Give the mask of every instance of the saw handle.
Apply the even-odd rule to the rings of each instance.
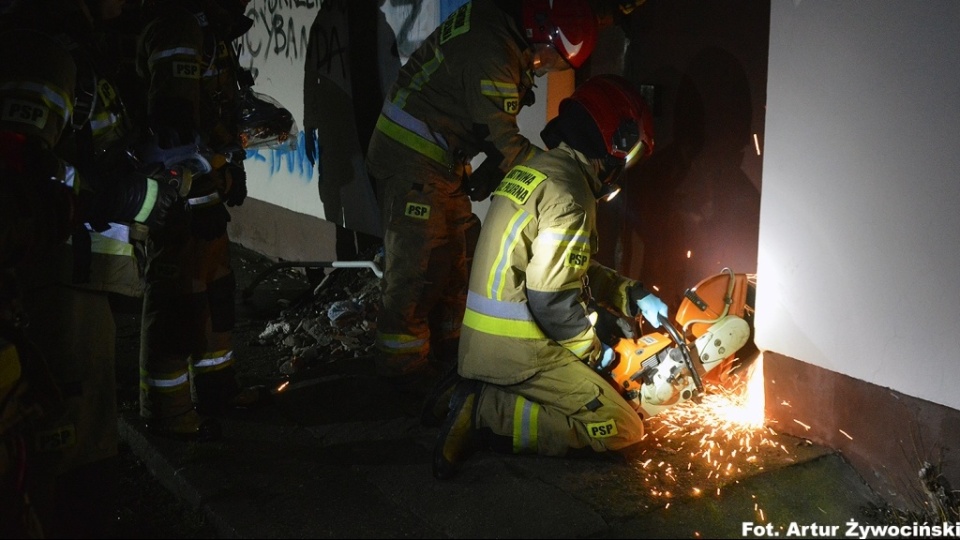
[[[677,345],[680,351],[686,365],[691,374],[698,392],[703,392],[704,389],[701,378],[693,363],[688,346],[682,335],[673,325],[668,318],[660,314],[658,318],[662,328],[666,331]]]

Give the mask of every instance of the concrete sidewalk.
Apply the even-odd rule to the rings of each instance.
[[[750,452],[720,439],[724,435],[700,429],[678,434],[676,427],[648,419],[648,437],[627,453],[579,459],[558,459],[479,452],[466,462],[455,479],[441,483],[431,476],[431,454],[438,429],[419,426],[419,399],[392,392],[372,377],[370,358],[357,358],[292,381],[270,408],[223,417],[224,439],[210,443],[183,443],[155,437],[144,430],[133,408],[127,406],[119,419],[122,438],[166,487],[191,505],[202,509],[223,538],[730,538],[770,536],[845,536],[848,521],[878,523],[869,511],[882,503],[848,463],[832,450],[764,428],[743,434]],[[275,370],[284,353],[250,340],[279,308],[278,300],[309,288],[309,283],[286,276],[287,283],[276,282],[241,306],[243,338],[236,345],[239,359],[260,366],[246,375],[248,381],[277,386],[281,381]],[[241,288],[265,262],[250,264],[252,254],[237,250],[245,260],[237,270]],[[133,346],[118,348],[129,357]],[[828,528],[801,530],[815,525]]]

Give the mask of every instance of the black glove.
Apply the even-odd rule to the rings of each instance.
[[[140,173],[131,173],[114,185],[97,192],[86,192],[81,194],[84,209],[83,216],[84,222],[100,223],[113,221],[120,222],[128,222],[137,221],[151,228],[163,226],[171,209],[178,200],[177,188],[165,182],[159,182]]]
[[[228,187],[224,198],[226,205],[232,207],[242,205],[247,195],[247,186],[245,170],[242,163],[236,164],[231,163],[226,166],[226,173],[228,176]]]
[[[488,198],[504,177],[504,173],[499,168],[490,158],[484,160],[478,168],[470,174],[467,180],[467,193],[472,201],[482,201]]]
[[[172,213],[183,208],[184,204],[180,198],[177,186],[173,184],[162,182],[157,182],[158,186],[155,203],[151,212],[142,223],[150,228],[162,228],[167,222]]]
[[[308,127],[304,127],[304,150],[306,158],[312,165],[316,165],[318,151],[317,140],[317,133],[316,128]]]
[[[225,234],[227,229],[227,224],[230,220],[230,215],[226,208],[221,204],[217,204],[207,207],[191,208],[190,215],[190,224],[193,235],[200,239],[207,241],[211,241],[216,239]]]

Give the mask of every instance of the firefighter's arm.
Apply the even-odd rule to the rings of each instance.
[[[625,317],[632,317],[636,312],[635,304],[632,298],[631,292],[634,287],[643,287],[637,281],[623,276],[614,270],[607,267],[592,259],[587,272],[594,300],[617,311]]]
[[[467,86],[466,99],[467,113],[472,121],[474,133],[484,140],[484,145],[496,150],[500,170],[506,172],[516,165],[543,151],[520,133],[517,121],[517,115],[521,109],[522,91],[521,87],[522,73],[518,62],[505,52],[471,64],[467,67],[464,79]]]
[[[536,321],[546,335],[566,348],[581,360],[594,361],[600,352],[600,344],[595,331],[588,318],[588,311],[582,289],[584,277],[590,262],[590,232],[583,210],[576,203],[567,202],[541,209],[539,233],[532,246],[533,255],[527,269],[527,294],[529,307]]]
[[[641,315],[655,328],[660,327],[659,316],[668,317],[668,309],[663,301],[639,282],[622,276],[615,271],[593,261],[588,273],[595,300],[620,312],[624,317],[631,318]]]
[[[144,30],[139,47],[138,68],[141,76],[148,84],[147,106],[149,126],[155,130],[160,140],[160,146],[165,148],[177,146],[191,140],[197,129],[200,102],[202,94],[202,79],[204,68],[202,61],[203,35],[202,30],[191,14],[185,12],[171,14],[151,22]]]

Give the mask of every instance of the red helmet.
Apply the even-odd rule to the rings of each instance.
[[[620,76],[609,74],[604,74],[592,77],[577,87],[572,95],[564,101],[569,101],[579,104],[590,116],[598,129],[608,155],[619,160],[623,160],[625,165],[632,164],[637,156],[642,157],[648,156],[653,152],[654,142],[652,114],[643,98],[628,80]],[[561,112],[565,106],[561,102]]]
[[[523,30],[528,41],[533,44],[540,43],[550,44],[573,68],[579,68],[592,53],[596,43],[598,30],[596,17],[586,0],[523,0],[522,17]]]

